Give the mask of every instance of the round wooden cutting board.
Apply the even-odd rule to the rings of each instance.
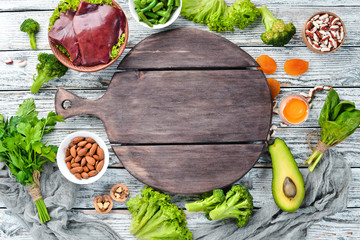
[[[127,170],[135,177],[144,183],[157,189],[173,193],[200,193],[227,186],[238,180],[251,169],[258,159],[264,147],[271,122],[272,110],[272,102],[271,93],[263,72],[256,69],[258,65],[254,59],[230,41],[209,32],[188,28],[181,28],[155,34],[143,40],[130,51],[117,68],[125,71],[115,73],[106,93],[102,98],[95,101],[80,98],[63,89],[58,90],[55,100],[56,112],[66,118],[77,115],[86,114],[96,115],[103,121],[111,144],[114,151]],[[71,109],[63,109],[64,100],[71,100]]]

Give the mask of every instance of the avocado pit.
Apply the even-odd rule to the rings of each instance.
[[[286,177],[283,184],[283,190],[286,197],[290,198],[294,198],[296,195],[297,191],[296,186],[292,180],[288,177]]]

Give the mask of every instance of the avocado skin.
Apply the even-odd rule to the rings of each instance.
[[[294,158],[289,149],[285,143],[282,139],[276,138],[273,144],[269,146],[269,151],[271,156],[272,162],[273,173],[272,186],[272,191],[274,199],[279,208],[287,212],[293,212],[297,210],[300,206],[304,198],[305,194],[304,180],[298,168]],[[288,198],[284,193],[283,188],[283,184],[287,176],[295,183],[296,189],[296,194],[294,198]]]

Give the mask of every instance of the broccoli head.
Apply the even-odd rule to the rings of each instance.
[[[200,200],[190,203],[186,204],[185,206],[187,210],[187,211],[191,212],[202,211],[206,213],[207,213],[214,209],[217,205],[221,203],[225,200],[225,196],[223,190],[219,189],[215,189],[211,194],[204,195],[202,200]]]
[[[244,226],[247,223],[251,216],[253,208],[253,199],[247,188],[243,186],[239,185],[235,185],[227,192],[226,197],[224,202],[217,206],[209,213],[209,217],[213,220],[228,218],[236,218],[237,224],[240,227]]]
[[[279,46],[283,46],[287,44],[289,42],[296,32],[296,29],[293,23],[289,23],[285,24],[282,19],[277,19],[270,11],[266,6],[262,6],[259,10],[262,16],[262,22],[266,30],[266,32],[261,34],[261,38],[264,43],[268,45]]]
[[[29,18],[30,19],[23,20],[25,21],[21,24],[20,29],[23,33],[24,32],[28,33],[30,40],[30,44],[32,49],[37,49],[35,34],[36,33],[39,31],[40,26],[38,22],[34,20]]]
[[[41,53],[38,56],[39,63],[37,65],[37,75],[36,79],[34,74],[34,82],[31,88],[31,92],[36,93],[37,93],[42,85],[48,81],[56,77],[60,78],[61,77],[67,72],[68,68],[61,63],[53,54]]]

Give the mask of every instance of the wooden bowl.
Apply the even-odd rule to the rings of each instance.
[[[94,206],[94,207],[98,213],[105,214],[111,211],[113,207],[113,201],[109,195],[100,195],[95,197],[93,202]],[[105,211],[101,210],[97,204],[98,203],[98,199],[105,200],[106,200],[111,203],[110,204],[109,206]]]
[[[50,37],[49,39],[49,43],[54,55],[55,55],[58,60],[64,65],[73,70],[79,71],[82,72],[95,72],[106,68],[113,64],[121,55],[125,49],[128,40],[129,32],[128,22],[126,16],[125,17],[126,24],[125,29],[125,34],[126,34],[124,42],[121,46],[119,51],[119,55],[115,58],[111,60],[106,64],[100,64],[93,66],[75,66],[69,58],[62,52],[57,48],[55,44],[51,42]],[[122,10],[122,9],[118,3],[114,0],[112,0],[112,1],[116,7]]]
[[[110,194],[113,200],[119,202],[123,202],[127,200],[129,196],[129,191],[127,186],[123,184],[118,184],[114,185],[110,191]],[[125,190],[124,191],[127,195],[126,197],[122,198],[116,198],[115,194],[116,190],[120,187],[121,187]]]
[[[337,50],[341,47],[345,40],[346,33],[346,29],[344,24],[340,17],[333,13],[326,11],[322,11],[314,14],[310,17],[309,17],[305,23],[303,28],[302,33],[303,40],[307,47],[312,51],[319,54],[327,54],[333,52]],[[307,40],[306,33],[305,34],[307,24],[314,16],[318,15],[322,15],[323,14],[328,14],[335,17],[335,18],[339,18],[344,30],[344,37],[341,43],[335,48],[330,51],[324,52],[320,50],[315,49]]]

